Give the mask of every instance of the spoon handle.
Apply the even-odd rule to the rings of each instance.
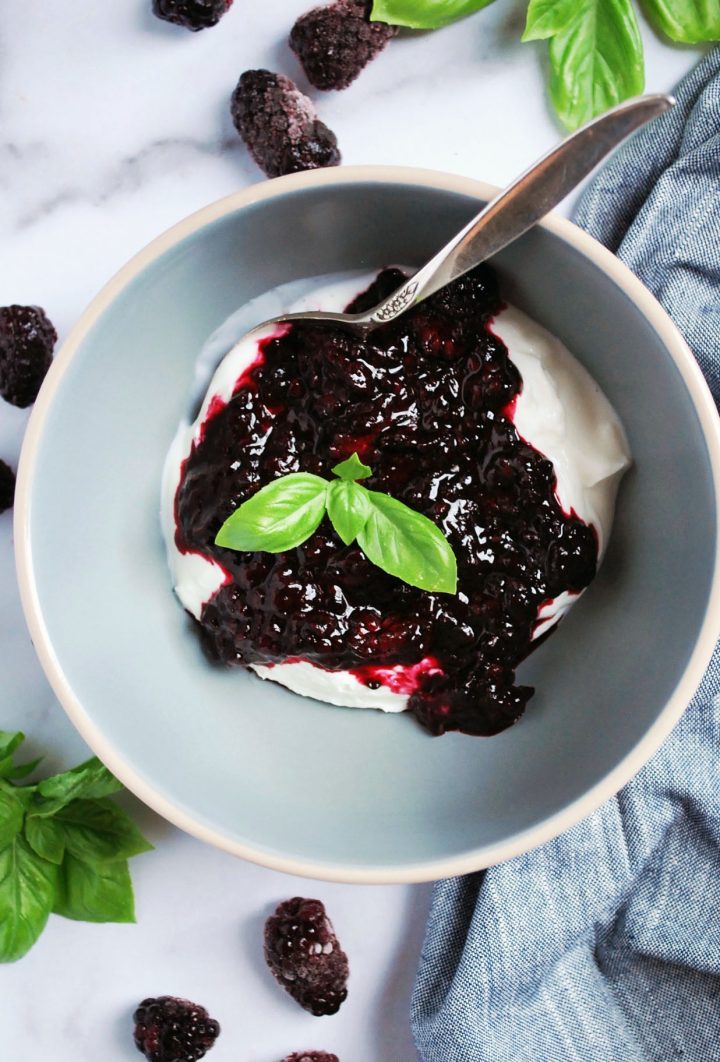
[[[650,120],[671,108],[676,101],[667,95],[648,95],[622,103],[569,136],[532,166],[483,208],[477,216],[406,283],[368,315],[367,322],[373,326],[390,320],[495,254],[535,225],[590,173],[600,161],[624,139]]]

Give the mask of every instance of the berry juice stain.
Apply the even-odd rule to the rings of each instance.
[[[523,382],[502,341],[490,331],[492,319],[502,306],[494,273],[483,265],[363,340],[319,322],[301,322],[263,344],[262,361],[245,374],[229,403],[212,417],[187,459],[176,498],[177,538],[180,548],[199,551],[222,565],[232,578],[204,605],[199,631],[209,657],[229,665],[272,664],[300,658],[327,670],[351,671],[368,686],[389,685],[402,674],[410,710],[431,733],[495,734],[517,721],[533,690],[515,684],[515,669],[534,647],[533,634],[539,605],[565,591],[581,592],[595,575],[598,553],[595,531],[574,514],[563,513],[556,497],[553,464],[518,435],[511,418]],[[410,586],[372,565],[356,545],[345,547],[325,518],[311,539],[284,554],[240,553],[215,546],[217,530],[236,508],[272,479],[300,470],[331,478],[331,467],[355,450],[374,471],[363,485],[392,495],[435,522],[447,537],[458,559],[458,595],[429,593]],[[347,309],[352,312],[368,309],[394,290],[405,278],[396,270],[385,270]]]

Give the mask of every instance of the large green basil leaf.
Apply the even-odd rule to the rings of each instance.
[[[716,0],[642,0],[644,8],[650,21],[662,32],[676,42],[685,43],[700,43],[720,40],[720,2]]]
[[[577,0],[573,19],[561,31],[551,38],[549,48],[551,70],[550,91],[554,106],[562,122],[570,129],[574,129],[623,100],[642,92],[644,85],[643,49],[636,16],[630,0]]]
[[[264,551],[274,553],[282,552],[299,545],[312,535],[319,525],[325,513],[327,482],[320,477],[309,473],[291,473],[268,484],[240,506],[223,524],[215,539],[216,544],[222,547],[240,551]]]
[[[357,537],[358,544],[372,563],[409,584],[428,591],[455,593],[457,586],[457,565],[451,546],[439,528],[426,517],[393,498],[380,492],[366,491],[372,510]]]
[[[419,29],[430,29],[439,28],[489,6],[494,0],[374,0],[370,17],[371,21],[381,21],[389,24]]]
[[[58,869],[55,865],[40,858],[33,852],[22,835],[18,834],[11,843],[0,851],[0,962],[12,962],[22,957],[36,941],[44,928],[53,905]]]
[[[57,879],[57,890],[52,912],[69,919],[92,922],[135,922],[133,891],[127,861],[109,863],[89,864],[67,852]]]

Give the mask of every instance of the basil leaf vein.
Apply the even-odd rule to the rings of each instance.
[[[18,834],[11,843],[0,851],[0,962],[12,962],[20,958],[32,947],[42,932],[52,909],[59,868],[51,863],[39,858],[31,849],[22,835]]]
[[[25,812],[25,802],[14,787],[6,783],[0,783],[0,848],[4,847],[10,843],[18,833],[22,830]]]
[[[449,543],[438,527],[426,517],[393,498],[380,492],[366,491],[372,509],[356,540],[370,561],[383,570],[420,589],[437,592],[455,593],[457,588],[457,568],[456,559]]]
[[[240,506],[223,524],[215,539],[216,544],[222,547],[242,551],[282,552],[298,546],[314,533],[324,516],[326,507],[327,481],[311,473],[291,473],[268,484]]]

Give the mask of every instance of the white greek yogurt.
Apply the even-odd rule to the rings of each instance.
[[[520,435],[553,463],[557,479],[556,495],[565,512],[573,511],[597,530],[601,558],[610,535],[618,484],[631,459],[625,433],[612,407],[598,385],[561,342],[519,310],[508,306],[493,319],[492,330],[504,343],[524,382],[515,404],[513,421]],[[232,315],[212,334],[200,353],[196,367],[193,398],[196,405],[203,398],[195,421],[181,423],[166,459],[162,489],[162,523],[175,592],[186,610],[199,620],[205,604],[227,580],[224,570],[213,560],[198,553],[181,553],[176,546],[174,502],[185,462],[215,400],[230,401],[239,378],[257,361],[260,343],[276,331],[248,340],[241,338],[260,321],[280,314],[312,309],[341,310],[374,279],[374,274],[356,272],[292,282],[253,300]],[[299,694],[342,706],[375,708],[396,713],[406,709],[409,694],[393,691],[392,668],[387,669],[390,682],[372,690],[349,672],[331,672],[304,661],[265,666],[250,665],[261,678],[272,679]],[[565,592],[539,608],[534,638],[540,637],[558,622],[580,595]]]

